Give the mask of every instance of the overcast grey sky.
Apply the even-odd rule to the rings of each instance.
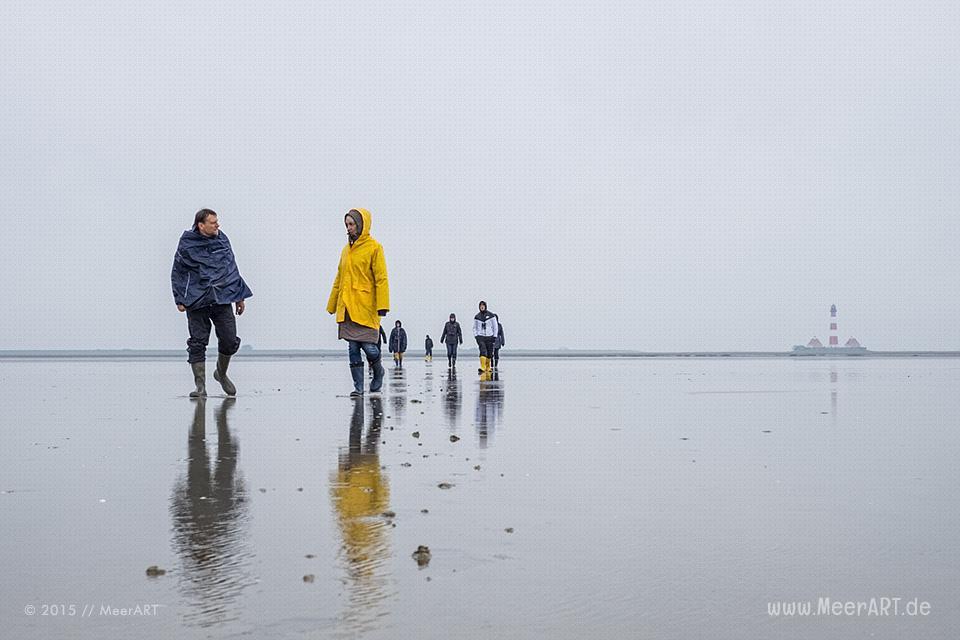
[[[853,335],[874,349],[960,349],[960,219],[960,10],[956,2],[505,3],[394,2],[332,7],[317,3],[162,2],[18,2],[0,4],[0,184],[2,293],[0,348],[183,348],[187,322],[173,305],[168,277],[178,237],[201,206],[216,209],[254,294],[240,323],[240,336],[256,348],[337,348],[336,326],[324,308],[345,236],[341,217],[351,207],[368,207],[388,260],[393,308],[384,328],[401,318],[416,348],[427,332],[436,339],[449,311],[468,321],[484,298],[505,324],[508,348],[570,348],[783,350],[826,333],[830,303],[840,307],[840,342]]]

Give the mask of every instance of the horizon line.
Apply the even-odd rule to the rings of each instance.
[[[830,357],[858,358],[885,357],[960,357],[960,350],[868,350],[858,353],[837,352],[799,353],[793,351],[697,350],[678,350],[656,351],[597,349],[510,349],[505,359],[514,358],[614,357],[627,358],[685,357],[791,357],[804,359]],[[185,349],[138,349],[132,348],[68,349],[0,349],[0,359],[33,358],[125,358],[168,358],[185,357]],[[237,355],[256,358],[287,357],[311,358],[338,357],[344,355],[343,349],[256,349],[249,347],[240,350]],[[408,357],[424,357],[425,351],[421,349],[407,351]],[[476,349],[465,348],[460,353],[474,353]],[[207,350],[208,356],[217,354],[216,348]]]

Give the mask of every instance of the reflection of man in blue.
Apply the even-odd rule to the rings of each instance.
[[[504,393],[502,384],[499,380],[499,373],[494,371],[481,376],[477,402],[475,420],[480,446],[485,448],[488,439],[492,434],[501,419]]]
[[[181,558],[188,594],[197,606],[196,625],[205,626],[220,623],[240,614],[229,610],[240,593],[253,580],[244,574],[246,504],[244,483],[237,475],[239,448],[228,427],[228,411],[236,402],[234,398],[226,398],[217,410],[216,417],[218,439],[216,463],[213,469],[206,445],[205,420],[205,399],[197,401],[192,425],[188,438],[188,458],[187,475],[176,483],[171,501],[174,541]]]
[[[390,390],[391,394],[392,414],[397,426],[401,426],[403,422],[407,406],[407,391],[408,387],[406,377],[406,370],[402,368],[393,368],[390,373]]]
[[[446,386],[443,391],[443,403],[449,426],[451,432],[456,431],[462,402],[462,397],[459,383],[455,369],[449,368],[446,382]]]

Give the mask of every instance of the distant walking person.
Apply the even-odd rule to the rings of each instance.
[[[480,366],[478,373],[492,372],[492,361],[494,353],[494,346],[498,333],[498,317],[489,311],[485,301],[479,301],[479,311],[474,318],[474,334],[480,350]]]
[[[501,347],[505,345],[504,333],[502,323],[499,322],[499,317],[497,317],[498,329],[498,333],[494,344],[493,359],[493,369],[498,369],[499,353]]]
[[[370,212],[365,209],[352,209],[343,217],[348,237],[348,244],[342,250],[337,272],[327,304],[328,313],[335,314],[338,325],[338,338],[348,342],[349,364],[354,387],[351,397],[362,397],[364,388],[363,363],[361,352],[366,355],[370,367],[374,373],[370,386],[371,393],[381,391],[384,373],[381,361],[381,350],[378,344],[381,331],[379,320],[389,312],[389,289],[386,263],[382,246],[370,234],[372,220]]]
[[[389,342],[389,350],[393,355],[395,366],[402,367],[403,355],[407,347],[407,336],[405,331],[402,327],[401,321],[397,320],[395,324],[395,328],[391,331]]]
[[[456,320],[455,314],[451,313],[448,321],[445,325],[440,338],[440,342],[446,345],[448,361],[448,368],[455,368],[458,345],[463,343],[461,328],[459,324]]]
[[[232,356],[238,351],[241,341],[237,334],[236,319],[231,305],[236,305],[236,316],[243,315],[246,299],[254,295],[241,276],[228,237],[220,231],[217,213],[208,209],[202,209],[195,214],[193,227],[183,232],[179,241],[171,273],[171,281],[174,300],[178,310],[187,314],[189,337],[187,341],[188,359],[192,369],[196,388],[189,393],[190,397],[205,397],[205,360],[212,322],[218,339],[218,354],[217,367],[213,375],[227,395],[236,395],[236,387],[227,376],[227,370]]]
[[[378,348],[382,349],[381,345],[387,343],[387,337],[381,325],[378,328],[379,332],[377,344]],[[368,369],[368,377],[373,377],[374,373],[373,367],[371,365]]]
[[[425,339],[425,362],[432,362],[432,349],[434,344],[432,340],[428,334]]]

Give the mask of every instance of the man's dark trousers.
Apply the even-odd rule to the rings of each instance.
[[[218,340],[218,353],[225,355],[232,356],[238,351],[241,341],[237,334],[236,321],[231,303],[209,306],[194,310],[186,310],[190,337],[187,341],[188,363],[204,362],[212,323]]]

